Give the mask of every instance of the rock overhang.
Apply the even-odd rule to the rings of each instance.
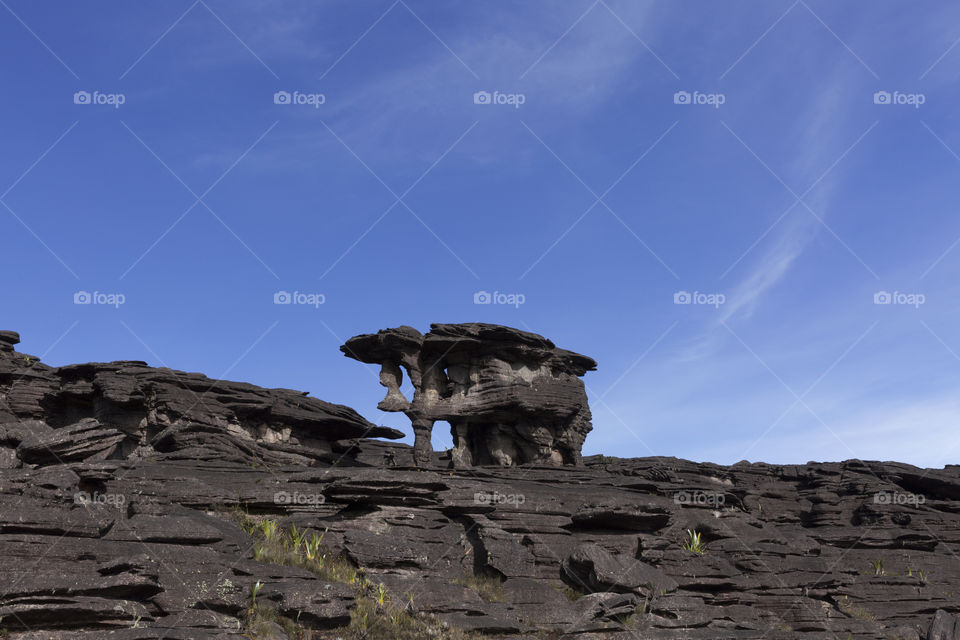
[[[583,440],[592,428],[588,402],[581,376],[597,367],[593,358],[560,348],[542,335],[505,326],[483,323],[433,324],[426,335],[407,325],[352,337],[340,349],[349,358],[381,366],[380,381],[388,393],[378,406],[383,411],[403,412],[412,420],[418,464],[428,464],[430,456],[430,433],[435,420],[449,421],[455,445],[451,456],[455,467],[489,463],[510,466],[520,463],[579,464]],[[400,390],[404,371],[415,389],[414,398],[406,398]]]

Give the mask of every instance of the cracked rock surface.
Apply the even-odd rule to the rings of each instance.
[[[317,400],[295,406],[304,395],[153,370],[138,362],[51,368],[13,350],[15,336],[2,332],[0,347],[0,630],[18,640],[170,639],[205,640],[250,637],[242,627],[254,584],[261,583],[259,599],[318,639],[349,638],[350,613],[359,606],[356,587],[304,569],[255,559],[253,538],[230,514],[237,511],[309,532],[326,532],[322,543],[413,610],[485,637],[599,639],[960,639],[960,466],[924,470],[901,463],[853,461],[794,465],[696,463],[669,457],[629,459],[589,456],[578,466],[525,465],[442,469],[449,460],[434,452],[429,469],[415,467],[413,447],[360,437],[372,426],[351,410]],[[201,383],[213,389],[197,402],[179,383],[202,395]],[[277,625],[269,637],[292,639]]]

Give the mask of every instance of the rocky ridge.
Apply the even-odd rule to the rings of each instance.
[[[494,638],[646,639],[877,638],[959,640],[960,629],[960,466],[924,470],[901,463],[853,461],[782,466],[744,462],[729,467],[663,457],[635,459],[584,457],[582,466],[486,466],[448,470],[449,454],[432,453],[429,469],[415,466],[412,447],[363,438],[389,435],[349,410],[285,390],[268,390],[124,362],[51,368],[14,349],[18,336],[3,331],[0,347],[0,635],[21,640],[98,639],[361,638],[357,618],[380,588],[409,615],[443,622],[433,637],[457,637],[455,628]],[[329,555],[364,577],[352,584],[296,564],[266,561],[250,525],[320,533]],[[252,601],[273,611],[284,627],[269,623],[255,636],[246,625]],[[385,616],[373,621],[368,637],[395,637]]]

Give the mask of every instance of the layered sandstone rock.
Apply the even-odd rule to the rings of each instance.
[[[285,461],[306,464],[325,457],[335,459],[352,450],[358,438],[373,437],[401,438],[403,433],[370,423],[351,408],[308,397],[306,393],[283,389],[265,389],[244,383],[209,379],[201,374],[149,367],[144,362],[128,361],[49,367],[35,357],[14,351],[20,335],[8,330],[0,333],[0,436],[6,444],[16,447],[16,458],[29,464],[152,457],[233,460]],[[4,455],[0,447],[0,466],[4,466]],[[15,458],[5,464],[16,465]]]
[[[297,422],[280,399],[302,395],[219,382],[203,404],[175,403],[163,380],[208,380],[196,374],[141,373],[142,364],[119,363],[53,369],[13,349],[16,336],[0,335],[0,531],[0,636],[14,640],[239,640],[256,636],[278,640],[388,638],[390,626],[373,636],[348,623],[371,612],[359,607],[384,585],[387,598],[450,626],[429,638],[455,637],[454,626],[497,640],[692,640],[960,640],[960,466],[926,470],[895,462],[848,461],[781,465],[742,462],[728,467],[664,457],[630,459],[590,456],[579,466],[441,470],[413,469],[413,447],[367,439],[358,440],[354,456],[318,456],[301,430],[322,431],[320,416],[351,416],[347,408],[306,411],[312,419]],[[258,560],[251,537],[235,523],[237,514],[324,536],[328,560],[340,555],[363,572],[365,586],[321,577],[307,568]],[[175,440],[148,456],[122,455],[134,413],[152,410],[175,422],[189,415],[196,440]],[[250,434],[251,416],[239,408],[241,397],[254,407],[272,401],[292,437],[273,445]],[[256,635],[244,626],[257,582],[260,601],[286,622],[269,636]],[[353,419],[330,434],[357,434],[365,424]],[[700,533],[703,549],[690,550],[688,530]],[[263,466],[262,456],[282,452],[290,457]],[[145,401],[147,379],[156,387],[155,400]],[[372,625],[391,625],[388,615],[368,619]]]
[[[435,421],[449,421],[453,438],[452,464],[456,467],[493,464],[505,466],[527,463],[558,465],[580,463],[582,443],[592,427],[590,410],[581,376],[597,367],[593,359],[555,346],[551,341],[539,335],[499,325],[470,323],[466,324],[433,324],[426,336],[408,325],[353,337],[341,349],[346,356],[381,366],[380,381],[388,393],[378,406],[384,411],[403,412],[411,419],[415,435],[416,464],[424,467],[430,460],[430,435]],[[404,370],[414,387],[413,399],[407,399],[401,391]]]

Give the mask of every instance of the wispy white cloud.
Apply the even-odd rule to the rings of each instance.
[[[749,272],[740,280],[729,294],[721,310],[719,321],[727,322],[736,317],[742,319],[749,318],[761,302],[764,295],[786,276],[817,232],[817,222],[805,212],[795,208],[792,212],[793,216],[782,223],[782,229],[778,234],[771,247],[766,250],[763,256]]]
[[[755,438],[726,439],[710,441],[709,446],[692,449],[689,454],[692,459],[731,463],[745,458],[758,461],[795,463],[808,460],[831,461],[855,458],[866,460],[895,460],[919,466],[936,468],[955,463],[960,455],[960,444],[955,435],[960,427],[960,401],[951,396],[926,396],[873,405],[841,417],[831,417],[825,426],[801,407],[795,408],[784,426],[775,430],[758,443]]]
[[[830,215],[831,194],[844,170],[842,157],[856,138],[851,139],[851,102],[842,89],[853,84],[852,71],[836,68],[814,95],[807,108],[796,119],[796,127],[789,137],[803,142],[782,169],[770,168],[776,180],[784,182],[784,191],[802,197],[777,225],[771,235],[757,246],[763,252],[758,260],[745,262],[751,267],[730,290],[718,321],[727,322],[735,318],[746,319],[751,316],[766,295],[788,275],[812,240],[824,231],[821,221]]]

